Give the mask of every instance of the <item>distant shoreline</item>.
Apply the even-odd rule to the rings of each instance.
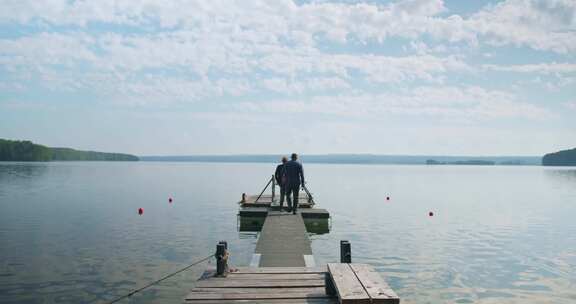
[[[361,154],[325,154],[323,155],[301,155],[301,160],[306,163],[333,164],[393,164],[430,165],[432,160],[435,165],[484,165],[488,164],[492,165],[509,166],[541,166],[542,156],[437,156],[415,155],[383,155]],[[282,155],[267,154],[269,155],[204,155],[182,156],[139,156],[140,161],[159,162],[204,162],[227,163],[278,163]]]

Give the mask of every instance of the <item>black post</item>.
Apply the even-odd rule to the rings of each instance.
[[[341,263],[352,263],[351,254],[351,245],[349,241],[345,240],[341,240],[340,244],[341,254]]]
[[[215,257],[216,255],[217,265],[217,270],[216,272],[217,276],[223,276],[225,272],[227,260],[226,255],[226,249],[227,245],[226,242],[219,242],[217,245],[216,252]]]
[[[333,281],[329,272],[325,272],[325,291],[327,295],[331,295],[332,296],[336,295],[336,290]]]

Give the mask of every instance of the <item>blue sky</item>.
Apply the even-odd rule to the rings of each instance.
[[[152,155],[254,153],[346,153],[492,155],[536,155],[576,146],[576,2],[569,0],[443,1],[439,0],[375,1],[219,1],[147,0],[137,1],[3,0],[0,15],[0,138],[26,139],[51,146]]]

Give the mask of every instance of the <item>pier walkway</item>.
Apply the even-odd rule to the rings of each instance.
[[[249,267],[241,267],[237,269],[228,269],[227,262],[228,256],[227,243],[221,241],[217,247],[217,270],[206,270],[195,286],[185,298],[186,303],[202,304],[215,303],[310,303],[325,304],[338,303],[345,304],[368,303],[380,303],[399,304],[399,299],[386,283],[370,265],[351,263],[350,242],[341,241],[341,263],[329,264],[316,268],[305,221],[316,220],[328,220],[329,214],[326,210],[313,208],[314,204],[307,195],[300,210],[295,214],[280,211],[273,195],[269,197],[260,194],[262,201],[251,196],[243,195],[238,217],[245,217],[252,221],[256,218],[264,218],[254,253]]]
[[[302,216],[299,214],[294,215],[286,212],[271,211],[266,218],[256,246],[251,265],[257,267],[297,267],[314,266],[314,261],[312,253],[311,245]]]

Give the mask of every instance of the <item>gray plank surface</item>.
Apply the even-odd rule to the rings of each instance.
[[[325,285],[324,275],[327,267],[316,267],[312,268],[298,267],[274,267],[252,268],[243,267],[225,277],[214,277],[212,271],[207,271],[197,283],[195,288],[185,297],[185,302],[198,304],[203,303],[316,303],[320,304],[337,303],[334,296],[330,296],[325,293]]]
[[[238,271],[233,274],[242,274],[265,273],[320,273],[324,273],[328,270],[326,266],[320,266],[318,267],[255,267],[239,267],[235,269]]]
[[[261,300],[257,299],[247,300],[234,300],[230,299],[226,300],[196,300],[186,301],[186,303],[201,304],[235,304],[240,303],[263,304],[325,304],[337,304],[338,302],[336,298],[311,298],[309,299],[265,299]]]
[[[301,267],[305,266],[305,261],[303,255],[312,255],[311,243],[306,230],[304,222],[300,214],[292,215],[291,213],[270,211],[267,216],[258,239],[255,252],[261,254],[260,267]]]
[[[230,279],[220,280],[210,279],[208,280],[201,280],[197,282],[196,287],[201,288],[235,288],[239,287],[246,288],[258,288],[303,287],[324,287],[324,280],[316,280],[310,279],[304,280],[257,280],[235,279]]]
[[[322,298],[328,298],[324,292],[325,291],[310,290],[295,291],[288,293],[278,292],[277,289],[282,289],[281,287],[276,289],[260,289],[250,293],[223,293],[201,292],[191,292],[186,298],[187,301],[200,300],[220,300],[229,299],[242,300],[265,299],[299,299]]]
[[[333,263],[329,263],[327,267],[337,292],[338,297],[341,304],[351,304],[370,303],[370,298],[366,291],[359,281],[354,273],[348,264]]]
[[[368,294],[370,298],[372,303],[398,304],[400,301],[396,294],[389,286],[380,275],[376,272],[372,266],[365,264],[349,264],[350,267],[354,272],[356,276]]]

